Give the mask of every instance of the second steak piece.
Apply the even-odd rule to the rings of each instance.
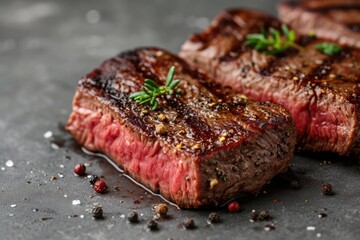
[[[328,151],[337,153],[341,155],[360,154],[360,78],[360,50],[351,48],[344,48],[337,54],[329,56],[318,51],[315,46],[325,41],[306,36],[299,38],[298,44],[302,46],[303,50],[290,49],[277,56],[267,55],[245,46],[246,35],[252,33],[259,33],[262,28],[267,29],[271,27],[279,29],[282,23],[278,20],[260,12],[240,9],[225,11],[218,15],[208,28],[203,32],[192,36],[182,47],[181,56],[193,65],[210,75],[218,82],[225,86],[231,86],[236,90],[258,101],[268,100],[281,104],[291,112],[296,125],[298,137],[298,146],[303,149],[313,151]]]
[[[295,132],[290,115],[284,108],[277,104],[252,102],[228,88],[224,88],[214,83],[205,75],[199,73],[188,66],[182,59],[163,50],[152,48],[143,48],[123,53],[106,61],[101,66],[85,76],[79,83],[73,102],[73,111],[67,124],[66,128],[82,146],[90,150],[104,153],[136,180],[184,208],[197,208],[207,206],[219,206],[242,192],[253,193],[257,191],[277,174],[287,170],[288,164],[292,157],[295,144]],[[175,78],[181,80],[177,89],[180,93],[159,96],[159,107],[154,111],[146,104],[140,104],[128,98],[132,93],[140,91],[145,79],[150,78],[160,85],[164,85],[168,71],[172,65],[176,67]]]
[[[313,1],[304,1],[303,5],[291,2],[286,2],[279,4],[278,11],[280,19],[302,34],[307,34],[312,33],[319,37],[326,39],[333,40],[346,45],[360,48],[360,0],[344,2],[344,1],[339,0],[337,1],[316,1],[314,4]],[[308,8],[314,5],[316,2],[320,2],[325,5],[319,5],[325,8],[317,10]],[[351,2],[353,3],[353,7],[348,6]]]

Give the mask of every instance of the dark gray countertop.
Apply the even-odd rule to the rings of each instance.
[[[159,197],[151,195],[119,173],[103,159],[82,153],[80,149],[61,128],[70,112],[72,99],[78,79],[106,58],[110,57],[121,51],[139,46],[158,46],[176,53],[190,33],[200,31],[220,10],[233,6],[249,6],[275,14],[275,1],[213,1],[209,0],[185,1],[156,0],[152,1],[109,0],[103,1],[47,1],[9,0],[0,2],[0,131],[1,135],[0,148],[0,239],[360,239],[360,172],[357,164],[348,160],[342,160],[330,155],[295,155],[293,166],[302,184],[302,189],[295,191],[284,184],[274,183],[267,186],[267,194],[239,199],[242,211],[232,214],[223,209],[218,209],[224,221],[217,225],[206,225],[206,218],[210,211],[193,211],[170,208],[171,219],[159,222],[160,230],[156,232],[147,232],[145,221],[153,216],[151,205],[162,201]],[[77,162],[89,163],[88,172],[104,176],[111,189],[104,195],[95,194],[86,179],[74,176],[73,168]],[[251,223],[248,218],[252,210],[269,210],[274,219],[270,222]],[[97,203],[103,206],[106,218],[101,221],[93,221],[88,210]],[[123,218],[130,210],[137,210],[143,220],[138,224],[129,224]],[[320,195],[320,188],[325,181],[333,184],[337,194],[328,197]],[[187,217],[194,218],[198,228],[194,230],[183,230],[179,225]],[[51,130],[61,148],[55,150],[51,145],[51,139],[44,138],[43,134]],[[272,224],[277,228],[272,231],[264,231],[265,224]],[[5,162],[10,159],[14,162],[14,167],[7,167]],[[72,205],[72,200],[80,200],[82,204],[77,206]],[[327,213],[327,217],[319,218],[318,213]],[[56,176],[57,180],[50,180],[51,176]],[[330,166],[322,162],[331,161]],[[119,191],[114,190],[115,186],[119,186]],[[310,226],[316,230],[306,230]]]

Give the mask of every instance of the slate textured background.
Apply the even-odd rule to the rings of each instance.
[[[232,215],[224,209],[218,209],[224,221],[220,224],[211,226],[206,224],[206,218],[210,211],[186,211],[170,207],[170,219],[159,222],[160,230],[153,233],[147,231],[145,222],[153,216],[151,205],[162,201],[159,197],[151,195],[122,175],[103,159],[84,154],[67,133],[63,132],[61,127],[66,121],[71,109],[71,102],[78,79],[106,58],[110,57],[121,51],[139,46],[158,46],[176,53],[190,33],[202,30],[220,10],[228,7],[245,6],[259,9],[274,14],[276,1],[265,0],[257,1],[231,1],[191,0],[173,1],[159,0],[147,1],[113,0],[65,1],[1,0],[0,5],[0,160],[0,239],[222,239],[357,239],[360,234],[360,172],[357,164],[347,160],[342,160],[330,155],[295,155],[293,169],[298,173],[303,186],[301,190],[295,191],[283,184],[270,184],[267,188],[267,193],[256,197],[247,197],[240,199],[242,211]],[[87,180],[73,175],[73,166],[79,162],[91,164],[88,168],[89,173],[103,175],[110,188],[109,194],[101,195],[95,194]],[[274,218],[272,222],[252,223],[248,219],[252,209],[269,211]],[[106,218],[102,221],[93,221],[88,211],[96,204],[102,204]],[[137,225],[128,224],[123,215],[132,210],[137,210],[143,220]],[[320,195],[320,185],[325,182],[330,182],[335,186],[336,195],[329,197]],[[179,227],[185,217],[193,217],[198,227],[190,232]],[[266,224],[274,224],[275,230],[268,232],[263,230]],[[55,136],[49,139],[42,137],[46,131],[52,131]],[[14,162],[14,167],[6,167],[5,162],[10,159]],[[77,206],[72,205],[72,200],[80,200],[82,204]],[[317,217],[322,212],[329,216],[324,218]],[[54,140],[61,148],[51,147]],[[322,161],[331,161],[331,165],[324,165]],[[57,180],[50,180],[51,176],[56,176]],[[310,226],[316,230],[306,230]]]

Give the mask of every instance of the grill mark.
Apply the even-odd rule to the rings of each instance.
[[[230,50],[222,56],[219,58],[219,62],[222,63],[230,62],[235,60],[250,49],[243,44],[246,40],[246,35],[248,34],[260,32],[262,28],[267,29],[271,27],[276,29],[280,29],[281,23],[275,19],[271,17],[266,17],[263,19],[258,21],[254,24],[250,26],[247,26],[247,28],[243,28],[247,31],[243,31],[247,33],[245,34],[240,32],[243,32],[239,29],[239,25],[234,22],[236,25],[236,29],[238,29],[238,33],[244,36],[241,42],[240,40],[235,44],[234,44]]]
[[[347,24],[346,27],[352,31],[358,33],[360,33],[360,23],[355,23],[353,24]]]
[[[351,50],[347,48],[343,48],[338,54],[331,55],[325,60],[324,60],[322,64],[315,68],[310,72],[303,78],[302,79],[303,82],[314,81],[323,79],[328,76],[331,72],[332,68],[332,65],[337,63],[341,61],[343,59],[347,57],[351,56]],[[336,78],[338,80],[347,81],[351,80],[345,77],[347,76],[341,76],[337,75]]]
[[[260,74],[263,76],[271,76],[278,68],[281,64],[280,63],[283,58],[287,57],[291,57],[296,58],[296,56],[299,52],[299,50],[293,48],[289,48],[291,49],[288,49],[282,53],[278,54],[273,60],[268,63],[268,65],[260,70]],[[315,39],[314,37],[304,36],[302,36],[295,42],[299,45],[305,48],[307,46],[312,43]]]
[[[227,17],[222,17],[217,24],[217,26],[211,28],[211,31],[207,31],[200,34],[196,34],[192,36],[190,40],[193,42],[201,42],[202,44],[202,48],[200,49],[204,49],[207,48],[212,40],[221,34],[225,36],[230,35],[231,35],[231,31],[228,31],[228,28],[231,27],[237,26],[232,19],[226,18]]]
[[[197,109],[192,109],[185,104],[181,99],[177,98],[170,98],[166,100],[167,104],[170,108],[175,109],[179,117],[183,118],[185,122],[195,133],[197,138],[204,140],[208,138],[213,138],[215,133],[211,131],[211,127],[206,123],[202,120],[200,115],[201,111],[197,111]],[[138,72],[145,78],[149,78],[155,81],[159,84],[161,84],[158,77],[155,73],[155,69],[150,67],[146,65],[146,59],[134,53],[127,58],[135,67],[137,72]],[[187,69],[182,70],[187,72]]]

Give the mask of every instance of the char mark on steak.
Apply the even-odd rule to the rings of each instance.
[[[297,142],[299,148],[311,151],[328,151],[338,153],[342,155],[358,155],[360,151],[360,135],[359,131],[360,119],[360,52],[357,48],[343,47],[339,53],[331,56],[319,52],[315,46],[324,41],[310,36],[301,36],[297,39],[297,43],[303,46],[303,50],[290,49],[276,56],[261,53],[244,45],[247,34],[260,32],[261,27],[270,26],[278,29],[282,23],[278,20],[259,12],[239,9],[226,11],[218,15],[208,28],[201,33],[193,35],[182,47],[180,55],[193,66],[208,74],[219,83],[225,86],[229,86],[257,101],[271,101],[281,104],[290,111],[295,123],[298,137]],[[233,22],[226,26],[222,25],[223,22]]]
[[[278,11],[280,19],[298,31],[299,33],[306,34],[312,33],[318,37],[338,42],[344,45],[360,48],[360,0],[354,1],[303,1],[305,4],[298,4],[289,2],[285,2],[278,5]],[[323,2],[316,9],[313,2]]]
[[[66,128],[82,146],[90,150],[104,153],[136,180],[172,201],[182,208],[197,208],[207,206],[219,206],[242,192],[255,193],[275,175],[286,170],[293,153],[296,138],[292,120],[288,112],[280,105],[267,102],[259,103],[247,100],[244,96],[214,82],[205,75],[190,68],[186,62],[166,51],[154,48],[142,48],[123,53],[104,62],[97,68],[80,80],[73,102],[73,111],[67,124]],[[181,80],[178,88],[182,91],[171,96],[165,95],[159,97],[159,107],[152,112],[147,104],[140,105],[129,98],[130,94],[139,91],[146,78],[150,78],[160,85],[164,84],[168,70],[173,64],[176,68],[175,79]],[[156,131],[160,124],[162,131]]]

